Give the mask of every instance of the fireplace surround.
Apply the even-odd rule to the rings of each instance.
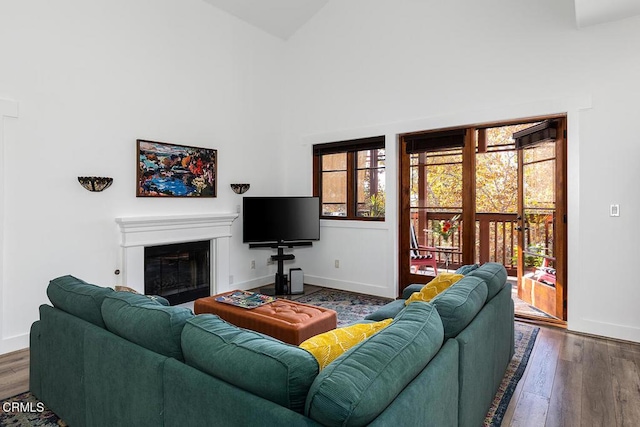
[[[145,293],[145,248],[155,246],[189,242],[210,241],[210,295],[230,290],[230,251],[231,225],[238,215],[234,213],[216,213],[214,214],[203,214],[125,217],[119,217],[115,220],[119,227],[121,255],[120,277],[121,285],[129,287],[141,293]]]

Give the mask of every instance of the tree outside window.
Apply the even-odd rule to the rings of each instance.
[[[384,149],[375,149],[373,150],[365,150],[356,152],[357,164],[356,174],[357,200],[357,216],[362,217],[380,217],[384,218],[385,214],[385,156]]]

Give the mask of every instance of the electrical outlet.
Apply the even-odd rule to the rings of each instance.
[[[234,280],[234,276],[232,275],[230,275],[229,278],[229,284],[233,284]]]
[[[334,262],[335,269],[336,268],[340,268],[340,262],[337,258]]]
[[[250,264],[250,268],[253,269],[257,268],[256,267],[256,263],[255,260],[251,260]]]

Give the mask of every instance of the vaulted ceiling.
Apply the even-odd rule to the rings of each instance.
[[[575,4],[576,23],[578,27],[583,27],[621,19],[640,14],[640,1],[636,0],[574,0]]]
[[[329,0],[203,0],[206,2],[281,39],[286,40],[308,21],[326,4]]]
[[[279,38],[286,40],[323,8],[329,0],[202,0]],[[621,19],[640,14],[640,1],[636,0],[574,0],[575,6],[576,23],[578,27],[583,27]]]

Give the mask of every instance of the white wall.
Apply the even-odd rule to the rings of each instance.
[[[251,182],[251,193],[282,192],[279,144],[282,140],[283,42],[215,9],[201,0],[56,0],[30,0],[18,1],[0,0],[0,98],[7,111],[17,104],[19,114],[2,111],[4,134],[0,183],[4,189],[3,234],[2,245],[4,268],[1,272],[0,354],[27,346],[29,326],[38,316],[38,305],[47,301],[45,292],[49,279],[68,273],[97,284],[111,286],[120,281],[113,271],[120,266],[119,236],[115,217],[180,213],[235,212],[242,199],[229,189],[230,182]],[[196,200],[135,198],[136,142],[139,138],[219,149],[218,198]],[[249,271],[249,258],[253,255],[241,242],[240,221],[234,221],[231,269],[237,283],[267,274],[266,262],[262,270]],[[78,175],[112,176],[115,183],[103,193],[89,193],[77,183]]]
[[[285,267],[302,266],[307,282],[394,297],[397,285],[397,168],[396,134],[403,132],[561,112],[569,113],[569,327],[574,330],[640,341],[640,318],[635,307],[640,291],[633,269],[639,232],[632,219],[638,211],[638,144],[633,122],[638,118],[640,22],[638,18],[576,30],[571,0],[493,0],[480,3],[362,0],[332,1],[286,44],[198,0],[56,0],[0,0],[0,238],[0,354],[28,346],[28,327],[38,317],[37,306],[47,301],[45,290],[49,279],[68,273],[104,286],[119,283],[113,271],[120,267],[119,237],[114,217],[180,213],[234,212],[242,199],[227,186],[232,182],[251,182],[250,195],[311,194],[311,144],[374,135],[388,136],[388,207],[384,224],[323,223],[322,240],[310,248],[296,248],[297,260]],[[199,200],[140,199],[135,197],[135,140],[140,138],[217,148],[219,155],[219,198]],[[244,289],[270,282],[275,267],[266,265],[270,250],[249,250],[241,241],[241,217],[232,226],[230,271],[236,285]],[[114,185],[103,193],[90,193],[81,188],[75,177],[88,174],[114,176]],[[621,218],[607,217],[609,203],[621,204]],[[256,270],[249,269],[251,259],[256,259]]]
[[[639,150],[636,127],[640,89],[640,21],[639,17],[578,30],[575,24],[572,0],[457,2],[436,2],[365,0],[333,1],[287,43],[289,95],[287,115],[287,180],[291,192],[311,191],[311,145],[315,143],[383,134],[387,135],[388,166],[393,172],[387,174],[390,197],[386,222],[379,229],[322,227],[322,242],[305,254],[305,274],[317,282],[347,288],[360,283],[359,288],[390,297],[397,290],[397,177],[397,133],[557,113],[568,113],[569,267],[569,329],[640,342],[640,317],[636,308],[640,295],[640,282],[633,268],[640,234],[634,220],[640,207],[636,182],[640,174],[637,164]],[[613,219],[608,216],[609,203],[620,203],[622,216]],[[348,269],[334,269],[333,260],[339,256]]]

